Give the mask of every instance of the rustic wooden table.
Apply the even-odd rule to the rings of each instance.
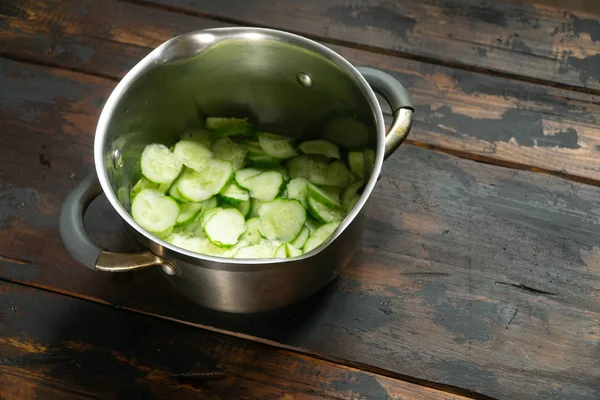
[[[600,50],[600,5],[596,2],[504,3],[490,0],[342,1],[80,0],[0,0],[0,399],[158,398],[295,399],[313,398],[394,399],[596,399],[600,398]],[[173,36],[190,30],[231,25],[250,25],[285,29],[319,40],[357,65],[370,65],[387,71],[408,86],[416,106],[414,128],[407,143],[385,163],[362,246],[341,277],[313,298],[287,311],[258,316],[234,317],[199,309],[169,287],[155,271],[117,274],[95,273],[72,261],[60,241],[56,222],[62,200],[91,169],[94,127],[104,101],[120,78],[156,45]],[[133,246],[106,200],[100,197],[85,216],[88,229],[99,243],[117,249]],[[185,374],[208,371],[216,367],[224,372],[223,379],[205,383],[184,378]]]

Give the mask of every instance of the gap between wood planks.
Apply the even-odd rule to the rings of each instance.
[[[41,285],[26,283],[0,277],[0,282],[18,285],[64,296],[82,301],[87,301],[91,303],[104,305],[127,312],[130,312],[172,322],[183,324],[215,333],[263,344],[288,351],[294,354],[313,358],[321,361],[359,370],[381,376],[418,385],[456,395],[467,397],[476,400],[496,400],[495,398],[455,386],[442,384],[398,373],[366,364],[330,356],[324,355],[293,346],[286,345],[269,340],[240,333],[224,330],[214,327],[184,321],[174,318],[124,307],[117,306],[94,298],[59,290]]]
[[[594,95],[600,94],[600,90],[576,86],[544,79],[528,77],[521,75],[498,71],[493,69],[475,66],[431,57],[415,55],[415,54],[368,45],[317,35],[311,35],[293,30],[287,31],[313,40],[356,49],[422,62],[439,65],[456,69],[491,75],[497,77],[541,85]],[[230,24],[244,26],[247,24],[245,21],[233,18],[228,18],[210,14],[163,4],[149,3],[143,0],[115,0],[124,3],[131,3],[160,10],[173,12],[220,22]],[[253,27],[273,29],[270,25],[252,24]]]
[[[427,143],[410,139],[410,134],[403,144],[407,145],[417,147],[463,159],[510,169],[522,170],[537,173],[545,174],[576,182],[600,187],[600,180],[575,175],[560,171],[550,170],[516,162],[501,160],[486,156]],[[48,67],[72,72],[109,80],[116,82],[121,80],[112,76],[96,72],[91,72],[54,63],[26,57],[22,57],[4,53],[0,53],[0,58],[13,61],[20,62],[43,67]],[[386,118],[391,119],[392,115],[384,114]]]

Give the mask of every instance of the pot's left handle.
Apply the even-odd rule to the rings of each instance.
[[[96,270],[115,272],[130,271],[158,266],[162,267],[164,273],[171,275],[178,274],[178,270],[174,265],[158,256],[148,250],[130,253],[117,253],[104,250],[91,241],[84,229],[83,217],[89,205],[102,191],[95,172],[91,172],[68,196],[62,205],[59,223],[61,238],[65,246],[74,259],[91,269]]]

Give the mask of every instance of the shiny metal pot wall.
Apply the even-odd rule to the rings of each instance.
[[[61,209],[60,228],[63,242],[74,258],[91,269],[115,272],[160,266],[172,284],[202,306],[229,312],[255,312],[282,307],[310,295],[326,285],[346,266],[358,245],[364,229],[364,210],[385,159],[400,145],[410,130],[412,108],[408,94],[401,84],[388,75],[369,68],[355,68],[338,54],[317,43],[299,36],[279,31],[254,28],[222,28],[188,33],[170,40],[153,51],[129,72],[111,94],[103,110],[96,130],[94,153],[96,170],[69,195]],[[139,159],[145,145],[154,142],[170,145],[176,142],[183,131],[199,126],[206,116],[246,117],[261,130],[303,138],[333,135],[351,147],[362,135],[376,152],[376,161],[360,200],[329,240],[320,247],[293,260],[269,259],[227,259],[197,254],[174,246],[149,234],[132,219],[129,213],[129,189],[139,177]],[[91,242],[84,232],[82,220],[87,205],[102,191],[133,233],[148,250],[130,254],[105,251]],[[382,113],[373,90],[383,95],[392,107],[395,119],[390,131],[386,133]]]

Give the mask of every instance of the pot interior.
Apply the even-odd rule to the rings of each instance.
[[[190,33],[171,40],[154,51],[125,78],[127,85],[120,85],[113,94],[116,99],[108,113],[105,126],[99,126],[96,140],[102,140],[104,167],[114,192],[125,209],[129,210],[129,189],[140,177],[139,161],[142,150],[149,143],[158,142],[169,146],[178,141],[183,132],[202,128],[206,116],[246,118],[261,131],[285,135],[296,138],[311,138],[324,137],[335,141],[346,149],[365,147],[378,148],[377,111],[368,99],[368,89],[351,73],[343,60],[331,52],[323,50],[313,43],[291,35],[280,36],[273,33],[258,33],[248,30],[237,33],[215,30]]]

